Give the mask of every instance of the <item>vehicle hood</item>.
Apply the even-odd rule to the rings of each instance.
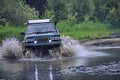
[[[24,36],[26,37],[42,37],[55,36],[60,34],[57,33],[47,33],[43,34],[28,34]]]

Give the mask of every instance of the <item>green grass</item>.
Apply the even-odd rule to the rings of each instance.
[[[24,37],[20,35],[20,31],[21,32],[25,31],[25,27],[21,26],[18,27],[7,25],[4,26],[0,25],[0,42],[4,39],[10,37],[15,37],[19,39],[20,40]]]
[[[59,34],[72,37],[73,39],[84,40],[99,38],[107,36],[108,34],[115,33],[120,33],[120,28],[113,28],[115,27],[111,28],[109,27],[110,25],[104,23],[96,22],[95,23],[91,21],[87,21],[77,24],[76,22],[76,24],[69,21],[63,21],[59,22],[57,26],[61,31],[61,33]],[[7,24],[4,26],[0,25],[0,44],[2,40],[9,37],[15,37],[19,39],[20,40],[24,39],[22,38],[24,37],[20,35],[20,32],[24,32],[26,28],[25,26],[21,26],[17,27],[15,26],[11,26],[8,24]]]
[[[78,40],[83,39],[91,39],[100,38],[105,36],[111,33],[111,31],[109,29],[109,25],[104,23],[97,22],[95,23],[91,21],[88,21],[77,24],[73,24],[68,21],[63,21],[59,23],[58,23],[57,27],[58,25],[58,27],[61,31],[61,35],[63,35],[68,36],[66,35],[70,36],[75,39],[80,39]]]

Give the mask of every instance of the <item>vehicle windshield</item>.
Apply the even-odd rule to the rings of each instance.
[[[39,33],[43,33],[56,32],[56,30],[54,24],[50,23],[41,23],[37,24],[30,24],[28,25],[26,33],[28,34],[32,34],[35,33],[35,34]]]

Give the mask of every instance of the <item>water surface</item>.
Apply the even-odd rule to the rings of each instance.
[[[68,68],[72,66],[76,67],[77,66],[85,66],[87,68],[91,67],[90,68],[94,69],[94,67],[102,67],[101,65],[107,66],[108,65],[111,63],[116,63],[120,61],[120,48],[109,48],[105,49],[100,49],[93,51],[89,51],[85,53],[79,53],[79,56],[75,57],[59,59],[44,59],[40,58],[34,59],[28,59],[14,60],[0,59],[0,79],[11,80],[119,80],[120,78],[120,74],[105,74],[101,75],[95,74],[93,75],[89,73],[83,73],[65,74],[61,73],[61,71]]]

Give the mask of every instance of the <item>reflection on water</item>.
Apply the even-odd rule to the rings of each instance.
[[[112,62],[120,61],[120,49],[108,49],[106,50],[97,50],[99,51],[92,53],[93,52],[89,52],[89,54],[86,58],[85,56],[69,58],[59,59],[45,59],[47,60],[38,59],[34,60],[34,59],[25,60],[25,59],[17,61],[13,60],[7,60],[1,59],[0,62],[0,79],[11,80],[119,80],[120,77],[119,74],[113,75],[105,74],[107,75],[93,75],[81,73],[77,74],[64,74],[58,73],[62,70],[71,66],[83,66],[87,67],[87,70],[89,67],[93,68],[93,66],[97,66],[98,67],[102,64],[106,64]],[[109,54],[107,55],[98,56],[101,52],[104,53]],[[97,55],[97,56],[91,57],[93,55]]]
[[[24,65],[21,64],[21,63],[14,61],[6,61],[0,60],[0,79],[4,79],[8,80],[9,79],[13,80],[17,78],[18,76],[21,80],[24,78],[19,76],[23,76],[25,75],[19,73],[24,73]]]
[[[52,68],[51,64],[49,67],[49,74],[50,80],[53,80]]]
[[[39,80],[38,77],[38,69],[36,63],[35,65],[35,80]]]

